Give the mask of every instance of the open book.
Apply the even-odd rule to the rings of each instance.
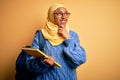
[[[48,55],[47,55],[38,49],[32,48],[23,48],[21,49],[27,52],[27,53],[37,58],[44,57],[46,57],[47,59]],[[55,61],[54,64],[54,66],[61,67],[61,65]]]

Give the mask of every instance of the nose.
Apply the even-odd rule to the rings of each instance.
[[[66,18],[66,15],[64,14],[63,13],[61,18],[63,19]]]

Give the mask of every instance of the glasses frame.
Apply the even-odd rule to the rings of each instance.
[[[64,13],[60,12],[56,12],[53,14],[56,14],[58,18],[59,16],[60,18],[64,16],[68,18],[71,14],[72,13],[66,12]]]

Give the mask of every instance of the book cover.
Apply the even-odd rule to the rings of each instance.
[[[21,49],[27,52],[27,53],[37,58],[44,57],[46,57],[47,59],[48,55],[47,55],[43,52],[38,49],[32,48],[23,48]],[[55,61],[54,64],[54,66],[61,67],[61,65]]]

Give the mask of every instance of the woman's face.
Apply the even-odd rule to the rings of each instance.
[[[66,26],[67,20],[68,22],[68,18],[70,14],[65,8],[61,7],[57,9],[54,11],[54,16],[55,24],[59,26]]]

